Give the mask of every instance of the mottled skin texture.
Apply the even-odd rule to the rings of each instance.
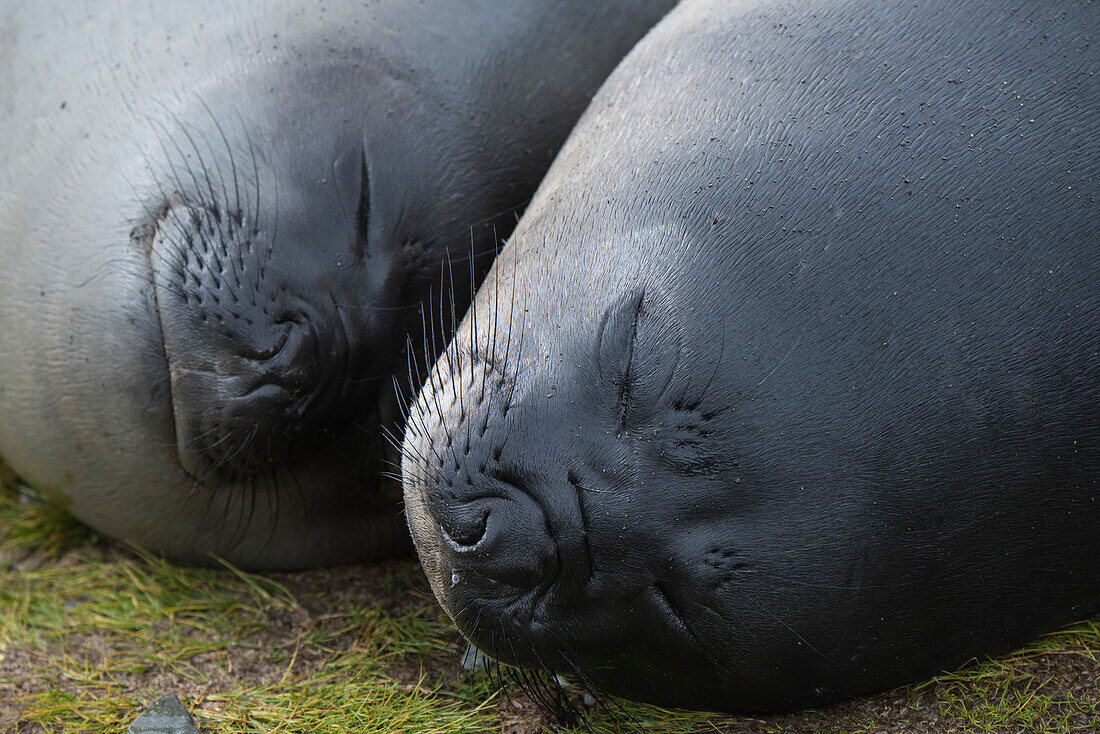
[[[1100,609],[1100,298],[1098,9],[1093,3],[908,2],[692,0],[678,7],[635,48],[606,83],[562,150],[414,406],[403,457],[407,514],[436,596],[472,642],[502,660],[570,672],[597,689],[667,704],[733,710],[791,710],[924,678],[978,656],[998,653]]]
[[[209,562],[211,553],[251,568],[291,567],[370,558],[409,549],[397,481],[385,480],[383,425],[400,434],[391,375],[406,372],[406,337],[422,345],[420,303],[438,299],[442,264],[450,253],[459,312],[493,253],[598,85],[672,0],[591,4],[574,0],[380,2],[7,2],[0,10],[0,395],[0,456],[30,482],[66,502],[74,514],[101,531],[185,561]]]

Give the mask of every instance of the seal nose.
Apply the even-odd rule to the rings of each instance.
[[[443,547],[452,570],[451,584],[458,584],[464,574],[472,573],[494,582],[521,590],[533,589],[552,576],[554,569],[554,543],[549,533],[544,513],[538,505],[525,494],[481,498],[466,502],[445,499],[435,492],[429,495],[428,510],[437,522]]]
[[[243,356],[251,363],[241,373],[250,373],[255,383],[250,388],[246,388],[246,394],[261,390],[267,385],[278,386],[288,399],[300,398],[308,394],[316,387],[320,377],[320,339],[316,331],[306,318],[299,316],[286,316],[277,320],[278,335],[270,346],[265,348],[253,347],[242,349]]]

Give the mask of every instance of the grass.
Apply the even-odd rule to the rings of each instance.
[[[0,731],[119,733],[159,694],[177,693],[205,732],[418,732],[427,734],[502,731],[524,734],[555,729],[553,723],[518,690],[501,691],[485,673],[465,674],[456,663],[454,630],[431,598],[419,569],[410,561],[260,577],[226,566],[220,569],[181,568],[137,549],[107,543],[54,507],[31,498],[10,479],[0,490]],[[834,734],[881,731],[1027,732],[1100,732],[1100,621],[1092,620],[1042,638],[1016,654],[951,673],[929,683],[794,716],[747,718],[672,711],[624,701],[613,705],[614,719],[594,709],[588,724],[594,732],[773,732]]]

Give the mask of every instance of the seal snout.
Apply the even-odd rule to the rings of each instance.
[[[337,410],[347,362],[347,337],[320,308],[296,296],[285,284],[291,275],[274,265],[262,232],[225,212],[177,203],[163,215],[150,245],[157,306],[169,369],[178,458],[186,471],[201,481],[216,474],[236,478],[262,473],[285,460],[292,447],[311,432],[324,427],[328,414]]]
[[[483,362],[463,365],[462,375],[454,374],[455,384],[428,385],[422,394],[403,448],[403,476],[407,517],[427,574],[439,598],[455,619],[488,605],[499,610],[510,608],[529,618],[547,589],[554,586],[563,569],[559,532],[540,472],[521,457],[509,457],[503,449],[508,436],[505,381],[485,395],[481,391]],[[479,386],[458,400],[458,391],[473,385]],[[430,406],[435,407],[431,420],[425,420]]]

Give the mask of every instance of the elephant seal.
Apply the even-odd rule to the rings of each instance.
[[[382,478],[386,457],[379,430],[395,420],[392,375],[407,371],[406,342],[422,344],[420,302],[438,298],[441,262],[451,255],[459,313],[472,297],[471,281],[486,271],[499,235],[506,234],[594,91],[636,41],[674,2],[625,0],[599,4],[570,0],[303,3],[297,0],[167,3],[51,2],[7,5],[0,13],[0,161],[0,455],[21,476],[68,504],[73,513],[96,529],[186,562],[207,562],[211,552],[248,568],[288,568],[377,557],[412,548],[400,509],[400,483]]]
[[[1100,225],[1095,211],[1100,189],[1099,13],[1089,3],[912,2],[690,0],[674,10],[619,64],[574,129],[412,408],[402,457],[409,526],[434,593],[472,643],[502,661],[573,674],[594,689],[669,705],[738,711],[790,710],[906,683],[999,651],[1100,609]]]

